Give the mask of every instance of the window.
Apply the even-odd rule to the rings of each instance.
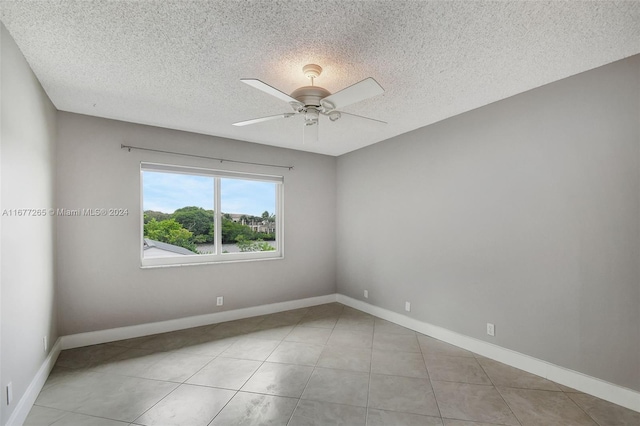
[[[278,258],[283,256],[282,237],[282,197],[283,177],[148,163],[141,163],[142,227],[141,256],[143,266],[170,265]]]

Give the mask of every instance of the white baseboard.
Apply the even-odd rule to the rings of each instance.
[[[257,316],[334,302],[336,301],[336,294],[320,296],[282,302],[208,314],[164,321],[90,332],[81,333],[62,337],[62,349],[68,349],[116,341],[195,327]]]
[[[336,301],[343,304],[440,340],[503,363],[545,378],[558,383],[636,411],[640,412],[640,392],[619,386],[594,377],[559,366],[536,358],[467,336],[387,310],[341,294],[336,294]]]
[[[6,426],[19,426],[23,424],[45,383],[60,353],[62,346],[61,338],[58,338],[56,342],[47,356],[25,392],[18,402],[14,411],[7,421]]]
[[[486,342],[470,337],[382,308],[339,294],[321,296],[215,313],[159,322],[64,336],[58,339],[19,402],[7,423],[8,426],[21,425],[26,418],[56,361],[61,350],[143,336],[268,314],[334,302],[338,302],[451,344],[575,389],[628,408],[640,412],[640,393],[617,385]]]
[[[23,424],[44,384],[59,355],[62,350],[155,334],[222,322],[246,318],[334,302],[336,301],[336,294],[321,296],[283,302],[209,314],[178,319],[78,334],[63,336],[58,339],[26,390],[6,424],[6,426],[19,426]]]

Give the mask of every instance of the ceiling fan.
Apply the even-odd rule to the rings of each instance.
[[[298,88],[289,95],[257,79],[241,79],[242,82],[288,103],[292,107],[294,112],[290,112],[233,123],[234,126],[244,126],[282,118],[289,118],[296,115],[304,116],[304,123],[303,142],[316,142],[318,138],[319,119],[323,116],[328,118],[332,123],[338,120],[344,115],[351,116],[376,122],[386,124],[386,122],[337,110],[347,106],[384,93],[384,89],[371,77],[365,79],[333,94],[319,86],[314,86],[314,80],[322,73],[322,68],[314,63],[303,66],[303,74],[311,80],[311,85]]]

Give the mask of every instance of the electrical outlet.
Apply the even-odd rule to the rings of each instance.
[[[406,301],[408,302],[405,302],[405,310],[408,312],[412,311],[411,310],[411,306],[410,302]]]
[[[13,399],[12,382],[9,382],[6,387],[6,404],[9,405],[11,404]]]
[[[487,334],[491,336],[495,336],[495,325],[491,323],[487,323]]]
[[[364,298],[368,298],[368,290],[364,290]]]
[[[223,296],[219,296],[218,298],[217,296],[217,306],[222,306],[223,304]]]
[[[44,336],[43,339],[44,352],[46,353],[48,350],[48,340],[47,336]]]

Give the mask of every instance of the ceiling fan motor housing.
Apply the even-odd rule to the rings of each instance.
[[[327,90],[318,86],[305,86],[295,90],[291,93],[291,97],[299,101],[306,106],[312,106],[321,107],[320,100],[332,94]]]

